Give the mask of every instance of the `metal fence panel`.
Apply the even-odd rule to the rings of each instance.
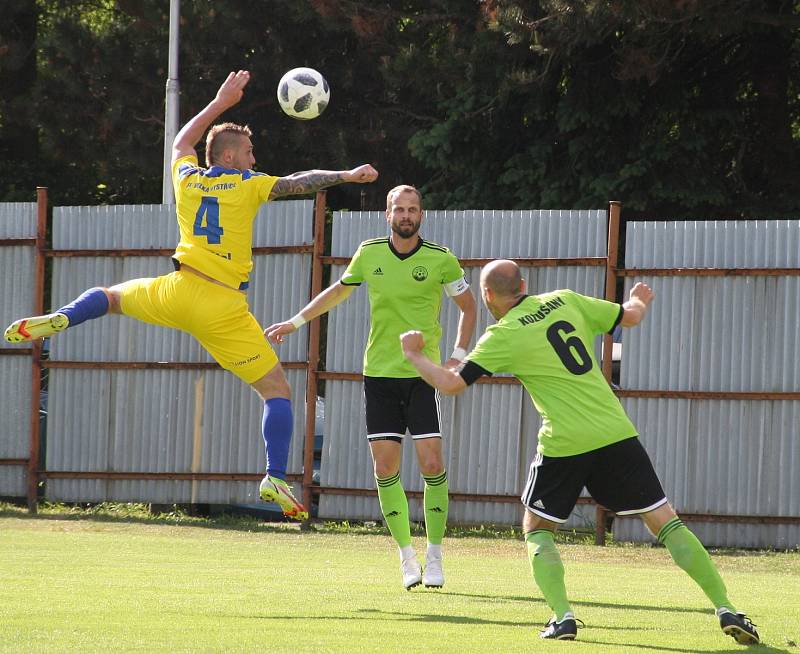
[[[35,238],[37,230],[37,203],[10,202],[0,203],[0,239]]]
[[[119,205],[113,206],[53,207],[53,249],[67,250],[92,249],[161,249],[174,247],[178,241],[178,230],[174,205]],[[253,247],[259,247],[310,243],[313,237],[313,200],[293,200],[267,203],[261,206],[254,222]]]
[[[14,353],[0,356],[0,459],[27,459],[30,447],[31,393],[31,358]],[[35,247],[21,244],[0,246],[0,330],[18,318],[30,315],[34,306]],[[37,203],[0,202],[0,239],[31,239],[36,237],[37,225]],[[26,493],[26,469],[24,465],[0,465],[0,496],[11,497],[24,497]],[[30,350],[30,343],[14,345],[2,341],[2,348]]]
[[[478,385],[459,398],[443,398],[443,437],[450,492],[480,495],[519,495],[526,478],[528,463],[535,450],[540,420],[521,386]],[[449,247],[460,259],[494,257],[531,258],[604,257],[606,246],[606,211],[428,211],[421,231],[422,237]],[[362,383],[346,381],[327,381],[325,436],[320,483],[324,486],[375,489],[363,415]],[[347,302],[329,313],[326,370],[342,372],[360,372],[369,326],[368,299],[366,289],[356,289]],[[603,295],[605,272],[603,267],[561,266],[548,268],[533,267],[522,270],[532,293],[567,287],[594,296]],[[331,255],[351,256],[361,241],[388,233],[383,212],[334,213]],[[519,504],[475,501],[451,502],[450,523],[519,523],[521,512]],[[321,517],[381,519],[376,498],[322,494],[319,511]],[[440,349],[443,358],[448,355],[455,341],[458,313],[456,305],[444,296],[442,313],[443,339]],[[423,486],[410,444],[403,448],[401,479],[406,490],[422,490]],[[493,320],[480,303],[478,267],[465,270],[479,305],[476,338]],[[423,520],[423,513],[418,501],[410,501],[411,519]],[[586,523],[585,509],[578,509],[568,525]],[[340,278],[346,266],[334,265],[331,270],[331,281]]]
[[[800,347],[797,342],[797,327],[800,323],[800,277],[666,277],[640,276],[633,281],[646,281],[658,294],[644,323],[635,329],[625,331],[623,336],[624,356],[621,363],[622,387],[644,390],[743,391],[793,391],[800,388]],[[627,280],[626,293],[632,282]]]
[[[46,463],[48,471],[178,473],[240,473],[263,474],[265,457],[261,426],[263,404],[255,393],[236,378],[222,370],[92,370],[56,369],[51,371],[47,458]],[[66,501],[120,501],[216,503],[253,502],[258,498],[258,482],[91,479],[50,479],[47,485],[47,499]],[[289,370],[286,374],[295,398],[294,434],[289,461],[289,473],[302,473],[304,413],[300,404],[305,393],[305,371]]]
[[[2,409],[0,413],[0,459],[27,459],[30,451],[31,393],[32,367],[30,357],[22,356],[0,356],[0,398],[2,398]],[[25,497],[27,492],[26,487],[27,473],[25,465],[0,465],[0,497]]]
[[[603,210],[460,210],[456,211],[426,210],[420,234],[424,238],[449,248],[460,258],[535,258],[604,257],[606,250],[606,228],[607,212]],[[378,211],[359,212],[335,212],[331,256],[350,256],[363,240],[389,235],[389,230],[384,212]]]
[[[0,269],[3,273],[0,277],[0,323],[3,329],[15,320],[23,317],[30,316],[35,306],[34,292],[35,262],[35,249],[31,246],[16,245],[0,247]],[[3,347],[20,348],[29,349],[31,344],[10,344],[3,340]]]
[[[264,448],[261,433],[262,401],[238,379],[222,370],[115,370],[52,369],[47,462],[48,470],[96,472],[198,472],[262,474],[264,467]],[[89,322],[53,340],[51,358],[56,361],[204,363],[213,361],[189,335],[115,316]],[[56,249],[169,249],[177,239],[173,206],[152,205],[141,207],[64,207],[54,210],[54,245]],[[48,498],[69,501],[123,501],[229,503],[257,500],[257,482],[94,479],[49,479],[47,489]],[[256,254],[248,294],[252,312],[264,327],[289,315],[308,300],[311,254]],[[169,258],[163,256],[115,257],[57,257],[54,263],[52,307],[62,306],[87,288],[168,273],[173,269]],[[313,201],[271,202],[260,210],[254,226],[254,247],[310,245],[313,235]],[[295,437],[290,451],[289,474],[302,473],[306,370],[286,370],[294,399]],[[306,361],[307,337],[288,340],[279,354],[284,361]]]
[[[800,220],[703,220],[670,222],[654,221],[631,221],[626,224],[625,262],[628,268],[778,268],[797,267],[800,254]]]
[[[789,392],[800,389],[800,359],[796,337],[800,316],[800,276],[747,276],[720,277],[644,276],[626,280],[626,291],[635,280],[647,281],[658,295],[644,324],[624,335],[621,368],[621,387],[647,390]],[[706,514],[800,517],[800,444],[800,402],[784,400],[696,400],[627,398],[624,402],[641,433],[670,499],[679,512]],[[628,223],[625,258],[628,268],[800,268],[800,221],[691,221],[671,223]],[[709,545],[748,546],[793,546],[800,542],[800,526],[756,524],[745,530],[735,525],[712,522],[692,522],[692,527]],[[625,540],[646,540],[652,537],[632,519],[615,520],[614,535]]]

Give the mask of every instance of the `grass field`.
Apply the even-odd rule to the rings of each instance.
[[[703,594],[670,560],[664,548],[614,545],[604,548],[567,542],[560,545],[567,572],[567,585],[577,613],[586,623],[575,642],[539,641],[536,631],[550,614],[532,581],[520,539],[463,535],[446,540],[446,586],[440,590],[402,590],[395,549],[384,530],[325,526],[302,532],[291,524],[267,525],[251,520],[205,520],[182,517],[149,518],[147,513],[116,508],[89,513],[49,507],[33,517],[19,508],[0,504],[0,652],[139,652],[390,653],[547,652],[594,653],[800,652],[800,553],[714,552],[714,557],[740,610],[745,610],[759,626],[765,645],[745,649],[721,632]]]

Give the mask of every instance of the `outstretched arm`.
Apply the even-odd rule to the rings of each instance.
[[[446,395],[458,395],[467,388],[467,384],[461,376],[453,370],[444,367],[433,362],[421,353],[424,346],[424,338],[422,333],[418,331],[404,332],[400,337],[403,353],[410,363],[416,368],[420,375],[427,383]]]
[[[219,117],[222,113],[239,102],[243,96],[243,91],[250,78],[249,72],[241,70],[235,73],[231,72],[220,87],[214,99],[202,110],[184,125],[175,137],[172,150],[172,162],[184,156],[196,154],[194,147],[201,139],[214,120]]]
[[[293,333],[303,324],[327,312],[349,297],[355,287],[342,284],[337,281],[314,298],[290,320],[274,324],[265,329],[264,334],[271,342],[278,344],[283,341],[283,336]]]
[[[639,324],[644,318],[650,303],[654,298],[654,294],[651,288],[645,283],[637,282],[631,289],[629,295],[629,300],[622,305],[624,310],[623,317],[619,324],[623,327],[633,327]]]
[[[269,198],[271,200],[279,197],[312,193],[328,187],[344,183],[368,183],[373,181],[378,177],[378,173],[369,163],[347,171],[313,170],[298,172],[279,178],[272,188]]]

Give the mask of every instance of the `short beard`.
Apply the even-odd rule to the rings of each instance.
[[[414,236],[418,232],[420,228],[421,222],[420,223],[414,224],[410,227],[402,227],[391,224],[391,230],[396,234],[402,238],[408,239]]]

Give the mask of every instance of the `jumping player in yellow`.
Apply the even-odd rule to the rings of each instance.
[[[612,331],[617,326],[634,327],[642,321],[655,294],[645,283],[634,284],[628,300],[622,305],[584,296],[567,289],[529,296],[517,265],[509,260],[496,260],[483,267],[480,280],[482,299],[497,323],[489,326],[457,371],[437,365],[422,353],[426,341],[421,331],[406,332],[400,337],[404,354],[424,380],[448,396],[460,393],[482,376],[505,372],[517,376],[542,416],[537,449],[521,499],[525,507],[523,526],[533,576],[554,615],[539,635],[545,639],[571,640],[576,637],[577,623],[566,593],[563,565],[554,541],[554,533],[568,518],[583,487],[598,501],[618,514],[637,515],[667,549],[675,562],[698,584],[714,606],[722,630],[741,644],[759,644],[759,636],[752,622],[731,604],[723,581],[700,540],[682,523],[669,503],[633,424],[601,373],[591,353],[595,335]]]
[[[379,173],[368,163],[348,171],[311,170],[280,177],[252,171],[255,162],[250,128],[232,123],[217,124],[207,132],[205,153],[207,168],[200,167],[194,147],[218,116],[238,103],[250,78],[249,71],[230,72],[212,101],[181,129],[172,146],[172,171],[180,239],[173,257],[176,271],[160,277],[131,280],[107,288],[94,287],[54,313],[17,320],[5,330],[5,339],[13,343],[47,337],[108,313],[123,314],[145,322],[181,330],[192,334],[220,365],[253,387],[264,402],[262,428],[267,460],[267,473],[260,485],[261,499],[279,504],[286,516],[301,520],[308,518],[307,510],[296,499],[285,480],[292,426],[291,392],[280,363],[249,308],[245,294],[252,263],[252,229],[259,205],[279,197],[311,193],[323,188],[348,182],[367,183],[375,180]]]

